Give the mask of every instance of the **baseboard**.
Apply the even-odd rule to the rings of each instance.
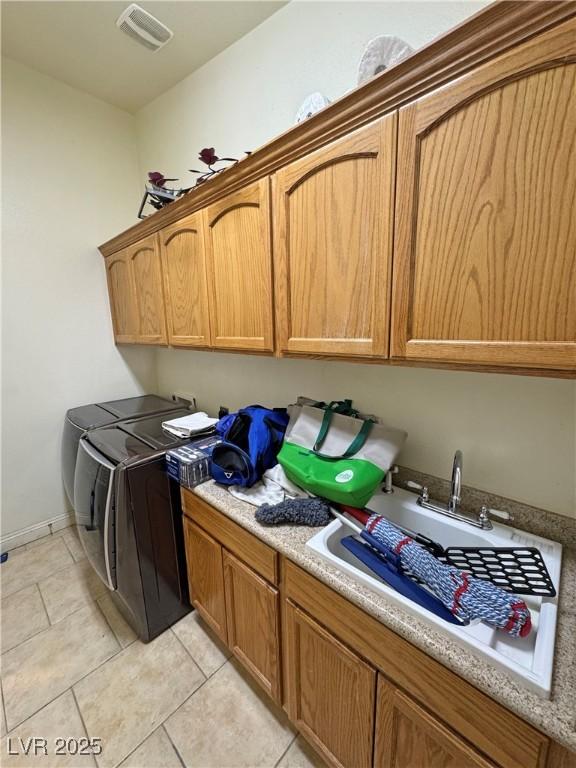
[[[4,536],[0,537],[0,552],[6,552],[57,532],[74,524],[74,519],[72,511],[64,514],[47,521],[44,521]]]

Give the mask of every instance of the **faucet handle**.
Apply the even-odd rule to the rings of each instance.
[[[481,518],[487,519],[490,517],[494,517],[511,522],[515,520],[512,514],[506,511],[486,507],[488,506],[483,505],[480,512]]]
[[[423,486],[414,481],[410,480],[406,481],[406,486],[412,489],[418,490],[422,490]]]
[[[406,486],[411,489],[418,490],[420,491],[420,498],[424,501],[428,501],[429,496],[428,495],[428,488],[412,480],[408,480],[406,483]]]

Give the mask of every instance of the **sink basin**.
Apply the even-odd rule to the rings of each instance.
[[[456,642],[506,671],[520,683],[544,698],[550,697],[554,650],[558,598],[522,596],[530,610],[532,618],[532,631],[527,638],[514,638],[481,622],[462,627],[448,623],[392,589],[341,544],[341,540],[354,532],[339,520],[335,520],[308,541],[306,546],[322,558],[360,583],[421,619],[448,633]],[[417,504],[415,494],[396,488],[392,495],[378,494],[370,501],[370,509],[383,515],[389,520],[421,533],[445,546],[533,546],[540,550],[557,592],[559,588],[562,548],[560,544],[513,528],[495,523],[492,530],[482,530],[422,508]]]

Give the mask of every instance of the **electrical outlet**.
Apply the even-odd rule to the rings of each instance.
[[[190,407],[194,410],[196,410],[196,399],[194,395],[188,392],[177,390],[171,394],[172,400],[176,402],[179,398],[187,401],[190,403]]]

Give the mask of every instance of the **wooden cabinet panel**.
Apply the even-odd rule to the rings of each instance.
[[[253,571],[226,551],[224,557],[225,588],[227,615],[228,639],[231,650],[275,701],[280,704],[280,656],[279,633],[279,592],[268,584]]]
[[[546,768],[576,768],[576,753],[562,746],[556,742],[551,742],[546,764]]]
[[[136,309],[137,325],[136,342],[147,344],[166,344],[167,340],[164,307],[164,302],[162,273],[157,236],[154,234],[127,248],[126,254],[133,280]]]
[[[283,561],[283,596],[288,598],[317,619],[327,630],[335,634],[414,698],[440,718],[456,733],[462,733],[496,764],[510,768],[541,768],[545,763],[549,740],[540,732],[419,649],[415,647],[308,573],[289,561]]]
[[[272,287],[270,221],[269,178],[265,178],[213,204],[206,209],[206,238],[212,306],[212,347],[267,351],[273,350]]]
[[[205,347],[210,345],[209,311],[203,224],[204,220],[202,212],[197,212],[160,231],[159,235],[164,279],[167,327],[169,344],[177,346]]]
[[[223,551],[221,545],[209,536],[200,528],[185,517],[183,521],[184,525],[187,567],[189,588],[191,601],[202,617],[223,641],[227,642],[226,614],[223,565]]]
[[[231,552],[250,565],[252,569],[269,582],[277,585],[279,581],[278,570],[278,553],[272,548],[186,488],[181,489],[182,506],[185,514],[209,534],[215,538]]]
[[[396,114],[392,114],[280,170],[273,179],[275,274],[278,348],[283,352],[387,357],[388,351],[388,332],[396,138]]]
[[[287,704],[289,716],[296,726],[330,764],[347,768],[367,768],[372,765],[376,676],[375,671],[301,610],[288,601],[285,607],[285,634]]]
[[[374,768],[446,768],[494,768],[495,764],[487,760],[474,749],[418,705],[412,699],[392,685],[379,675],[378,682]]]
[[[400,110],[393,303],[392,356],[423,360],[565,369],[576,368],[576,168],[576,20],[572,19]]]
[[[129,255],[125,249],[109,256],[106,260],[106,271],[114,335],[116,343],[135,343],[138,331],[138,313],[134,286]]]

